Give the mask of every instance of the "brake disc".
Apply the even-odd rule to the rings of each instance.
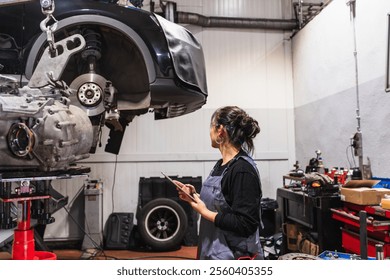
[[[98,74],[93,73],[89,73],[78,76],[71,84],[69,87],[77,93],[70,97],[72,104],[79,107],[86,112],[88,116],[95,116],[100,114],[105,111],[104,104],[104,89],[106,85],[106,79]]]
[[[319,260],[319,258],[315,256],[307,254],[301,253],[289,253],[284,255],[283,255],[278,258],[278,260]]]

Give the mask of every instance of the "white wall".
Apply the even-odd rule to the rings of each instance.
[[[138,186],[140,177],[161,176],[161,170],[171,175],[188,176],[201,176],[205,179],[215,162],[220,156],[218,151],[210,147],[209,132],[209,123],[211,115],[216,108],[226,105],[237,105],[247,110],[254,118],[258,120],[262,130],[255,142],[255,159],[258,164],[262,179],[264,197],[276,198],[276,188],[281,187],[282,177],[292,166],[295,161],[294,141],[292,63],[290,34],[277,31],[204,28],[196,26],[186,26],[199,40],[204,48],[209,96],[207,104],[199,111],[175,119],[154,121],[151,114],[138,117],[127,127],[124,142],[117,158],[100,150],[83,164],[91,167],[90,179],[102,179],[104,187],[104,222],[111,212],[135,212],[138,199]],[[230,16],[264,18],[283,18],[282,0],[249,0],[245,1],[231,0],[178,0],[178,11],[194,12],[209,16]],[[79,233],[70,228],[72,223],[63,209],[55,214],[57,221],[48,227],[45,239],[76,238]],[[57,182],[60,191],[72,198],[83,183],[81,179],[77,182]]]
[[[344,0],[334,0],[328,7],[293,38],[293,51],[294,97],[296,125],[296,157],[303,165],[308,163],[309,159],[315,156],[314,151],[318,149],[322,150],[325,166],[330,167],[348,167],[353,166],[351,152],[348,160],[346,152],[351,137],[356,131],[357,123],[355,110],[357,106],[355,70],[354,58],[353,25],[350,16],[350,10]],[[385,92],[385,75],[388,33],[388,14],[390,10],[390,1],[386,0],[365,1],[357,0],[356,23],[359,92],[361,123],[361,128],[363,136],[363,152],[366,164],[368,156],[371,162],[373,175],[379,177],[389,177],[390,162],[388,156],[390,152],[389,138],[390,130],[388,122],[390,113],[390,94]]]

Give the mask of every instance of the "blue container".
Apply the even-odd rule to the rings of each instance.
[[[390,189],[390,178],[384,178],[376,177],[372,177],[373,180],[380,180],[380,182],[374,186],[372,187],[375,188],[385,188]]]

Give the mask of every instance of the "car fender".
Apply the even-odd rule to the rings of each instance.
[[[91,14],[85,15],[77,15],[62,19],[58,21],[56,32],[66,27],[69,27],[73,25],[92,24],[96,24],[108,27],[116,30],[120,32],[125,36],[134,42],[140,51],[143,57],[147,69],[149,81],[151,85],[156,79],[156,71],[152,57],[147,46],[140,36],[130,27],[119,21],[115,19],[104,16]],[[43,47],[46,42],[47,38],[47,33],[42,33],[35,41],[32,46],[31,50],[28,56],[26,63],[25,74],[27,79],[30,79],[34,70],[35,63],[37,58],[38,54]]]

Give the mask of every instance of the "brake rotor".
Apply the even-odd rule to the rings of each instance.
[[[307,254],[301,253],[290,253],[283,255],[278,258],[278,260],[317,260],[320,259],[315,256]]]
[[[70,88],[76,92],[76,94],[74,94],[70,97],[72,104],[79,107],[86,112],[88,116],[95,116],[103,113],[105,109],[103,101],[104,97],[104,90],[106,83],[106,79],[100,75],[92,73],[88,73],[79,76],[71,83]]]

